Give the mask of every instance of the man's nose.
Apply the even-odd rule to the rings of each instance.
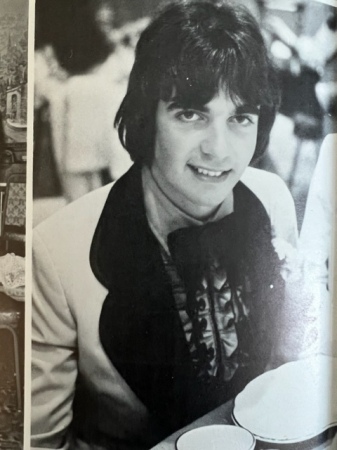
[[[201,150],[204,155],[214,159],[222,160],[231,157],[230,145],[230,141],[226,127],[223,123],[217,124],[216,123],[211,125],[207,131],[207,133],[203,140],[201,144]]]

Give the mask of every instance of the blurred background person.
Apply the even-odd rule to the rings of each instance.
[[[133,42],[122,33],[109,35],[111,30],[112,10],[107,4],[100,2],[71,0],[67,1],[53,2],[46,0],[37,5],[36,54],[36,67],[35,174],[35,196],[62,194],[66,201],[71,201],[111,180],[119,177],[130,165],[130,158],[122,149],[113,126],[113,117],[125,92],[129,73],[133,60],[133,51],[129,49]]]
[[[274,127],[268,153],[260,165],[279,174],[286,182],[295,200],[299,226],[302,224],[309,185],[324,136],[336,130],[336,116],[334,110],[334,90],[336,73],[335,68],[337,52],[337,43],[335,25],[336,8],[318,1],[304,0],[263,0],[257,2],[260,6],[260,22],[273,59],[278,69],[282,92],[280,111]]]

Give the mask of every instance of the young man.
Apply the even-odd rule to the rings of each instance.
[[[274,239],[295,245],[297,237],[295,213],[291,197],[283,182],[276,176],[247,166],[265,150],[277,107],[278,97],[273,74],[257,24],[247,10],[206,2],[184,2],[169,6],[149,25],[140,38],[126,96],[116,117],[116,125],[122,142],[134,161],[134,167],[118,181],[79,200],[40,225],[35,232],[34,254],[33,371],[32,424],[33,446],[53,448],[129,449],[150,447],[170,433],[232,398],[253,378],[263,372],[275,354],[277,322],[283,299],[283,282],[280,274],[281,264],[272,244]]]

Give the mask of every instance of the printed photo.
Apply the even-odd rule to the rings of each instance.
[[[337,78],[337,3],[312,0],[189,0],[185,1],[127,0],[35,0],[35,63],[34,96],[32,373],[31,440],[33,449],[116,450],[282,449],[337,450],[337,388],[337,338],[333,331],[337,315],[333,300],[333,258]]]

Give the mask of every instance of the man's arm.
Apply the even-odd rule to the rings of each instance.
[[[32,329],[32,403],[31,421],[32,446],[39,448],[67,448],[68,429],[72,419],[72,404],[77,374],[76,343],[76,326],[65,297],[61,283],[49,254],[48,250],[39,235],[35,233],[33,248],[33,296]]]

